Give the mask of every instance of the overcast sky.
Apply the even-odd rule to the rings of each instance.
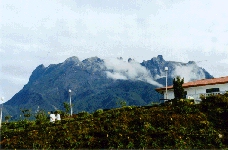
[[[33,70],[40,64],[48,65],[60,63],[69,57],[76,56],[81,60],[95,56],[102,58],[111,58],[122,57],[126,60],[130,57],[139,62],[150,59],[162,54],[165,60],[179,61],[181,62],[196,61],[198,65],[204,68],[215,77],[227,76],[228,64],[227,53],[228,55],[228,1],[226,0],[124,0],[1,0],[0,5],[0,63],[0,97],[4,96],[6,101],[20,90],[27,82]]]

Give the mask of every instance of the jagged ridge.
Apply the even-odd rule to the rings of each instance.
[[[72,90],[72,101],[74,105],[73,109],[75,113],[82,111],[92,112],[100,108],[113,108],[117,107],[116,103],[121,99],[126,101],[128,105],[147,105],[152,102],[158,102],[161,97],[161,95],[154,90],[157,86],[138,80],[114,80],[110,78],[107,78],[107,69],[103,60],[97,57],[89,58],[81,61],[76,57],[74,56],[67,59],[62,63],[56,64],[52,64],[47,67],[43,65],[39,65],[32,73],[27,84],[7,102],[4,105],[4,115],[10,114],[14,119],[18,118],[20,113],[20,108],[31,108],[34,112],[38,107],[47,111],[49,111],[57,109],[64,110],[63,106],[63,102],[69,102],[68,88]],[[192,62],[185,63],[177,62],[165,61],[161,55],[158,55],[150,60],[141,62],[141,66],[147,68],[154,79],[161,84],[165,85],[164,71],[164,67],[168,65],[169,69],[168,84],[172,84],[172,79],[173,79],[176,66],[188,66],[190,65],[198,69],[200,73],[205,73],[205,78],[213,78],[209,73]],[[127,63],[132,63],[133,59],[129,58]]]

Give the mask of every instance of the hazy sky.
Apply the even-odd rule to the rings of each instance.
[[[81,60],[95,56],[102,58],[114,58],[122,56],[126,60],[130,57],[139,62],[150,59],[159,55],[163,55],[164,59],[183,62],[194,61],[211,73],[214,77],[227,76],[228,64],[227,53],[228,55],[228,1],[226,0],[122,0],[0,0],[0,7],[0,87],[0,97],[4,96],[7,101],[28,82],[29,77],[34,69],[41,64],[46,65],[60,63],[69,57],[76,56]]]

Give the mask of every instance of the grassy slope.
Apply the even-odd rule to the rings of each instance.
[[[47,149],[50,148],[58,149],[69,148],[147,148],[188,148],[192,149],[207,148],[221,148],[228,147],[228,139],[227,118],[223,118],[227,115],[227,106],[212,106],[207,104],[205,105],[189,105],[183,103],[178,106],[135,107],[128,107],[113,109],[99,113],[90,114],[86,113],[80,113],[71,118],[66,118],[59,122],[52,124],[48,122],[43,124],[36,125],[35,122],[31,122],[27,123],[23,122],[15,122],[4,125],[1,135],[1,148],[24,148],[22,149],[43,148]]]

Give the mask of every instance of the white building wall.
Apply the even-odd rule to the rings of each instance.
[[[219,88],[219,91],[222,93],[226,91],[228,91],[228,83],[224,83],[226,84],[220,84],[210,85],[202,86],[194,87],[186,88],[185,91],[187,91],[187,95],[194,97],[194,99],[199,99],[201,94],[205,94],[206,93],[206,89],[217,88]]]
[[[174,97],[174,91],[173,90],[169,90],[168,92],[167,90],[167,99],[173,99]]]
[[[206,89],[217,88],[219,88],[220,92],[223,92],[228,91],[228,83],[224,83],[226,84],[220,84],[210,85],[202,86],[194,87],[184,88],[185,91],[187,91],[187,95],[190,96],[191,96],[195,99],[199,99],[199,98],[201,94],[205,94],[206,93]],[[174,98],[174,94],[173,89],[171,89],[167,91],[167,93],[168,99],[172,99]],[[165,97],[165,90],[164,92],[164,99]]]

